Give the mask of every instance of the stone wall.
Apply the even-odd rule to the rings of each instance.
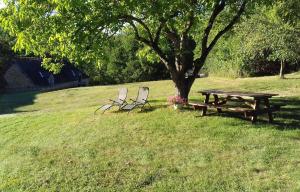
[[[9,89],[17,89],[32,88],[36,87],[34,83],[24,74],[17,64],[12,64],[6,71],[4,75],[4,79],[6,82],[7,83],[6,88]]]

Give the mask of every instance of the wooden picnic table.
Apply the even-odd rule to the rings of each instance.
[[[206,115],[207,109],[210,108],[216,108],[219,114],[221,113],[223,108],[233,111],[239,112],[243,112],[246,117],[250,116],[253,123],[257,121],[257,115],[267,113],[269,118],[269,122],[273,122],[273,117],[272,112],[278,109],[270,105],[269,99],[274,96],[276,96],[279,94],[259,93],[249,92],[233,91],[211,90],[204,90],[198,92],[205,96],[204,104],[189,103],[195,108],[202,109],[202,116]],[[246,107],[240,105],[236,106],[228,106],[227,103],[229,101],[237,101]],[[213,95],[214,98],[213,101],[210,101],[210,95]],[[263,104],[263,108],[261,108],[261,104]]]

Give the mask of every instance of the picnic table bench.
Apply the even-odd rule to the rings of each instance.
[[[205,96],[204,103],[188,103],[195,108],[193,109],[198,109],[202,110],[202,115],[205,116],[208,108],[213,108],[217,109],[218,113],[222,113],[222,109],[226,109],[230,111],[240,112],[244,113],[245,118],[250,116],[253,123],[257,121],[257,115],[268,113],[269,123],[273,122],[273,117],[272,112],[278,110],[280,106],[271,106],[269,99],[274,96],[277,96],[278,94],[261,93],[245,92],[233,91],[211,90],[204,90],[198,92]],[[237,105],[232,106],[228,105],[228,101],[236,101],[241,104]],[[210,95],[213,95],[213,101],[210,101]],[[260,105],[263,104],[263,106]]]

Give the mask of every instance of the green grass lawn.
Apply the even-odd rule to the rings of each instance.
[[[0,191],[300,191],[300,73],[287,75],[287,79],[281,80],[276,77],[268,77],[239,79],[205,78],[196,80],[191,92],[191,100],[204,100],[196,91],[210,88],[278,93],[280,96],[272,99],[271,103],[286,104],[276,115],[274,124],[268,124],[263,116],[257,124],[224,114],[219,116],[214,113],[201,118],[198,111],[189,110],[175,111],[166,105],[166,98],[174,93],[174,87],[171,81],[164,81],[137,83],[123,85],[76,88],[45,93],[32,92],[1,95],[0,101]],[[129,114],[113,110],[104,114],[99,113],[94,118],[93,111],[100,105],[115,97],[120,86],[128,86],[130,98],[134,98],[139,86],[148,86],[150,90],[150,101],[153,108],[147,112],[136,110]]]

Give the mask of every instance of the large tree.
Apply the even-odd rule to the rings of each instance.
[[[1,11],[1,25],[13,35],[17,37],[15,48],[19,49],[45,57],[49,56],[59,58],[68,58],[79,63],[83,61],[87,63],[92,62],[97,62],[107,39],[130,29],[135,34],[135,38],[151,49],[159,58],[168,70],[180,96],[187,99],[192,85],[210,52],[220,38],[234,26],[247,8],[251,8],[264,1],[246,0],[175,0],[171,1],[165,0],[71,0],[67,1],[49,0],[5,0],[7,7]]]

